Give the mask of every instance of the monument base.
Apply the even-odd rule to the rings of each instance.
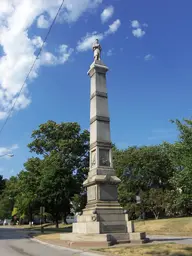
[[[148,242],[148,238],[147,240],[146,237],[145,233],[138,233],[134,232],[135,233],[120,233],[100,234],[84,234],[66,233],[60,234],[60,240],[62,240],[63,241],[65,246],[70,247],[104,247],[111,246],[117,244],[134,243],[138,244],[142,244]]]
[[[147,241],[145,232],[141,233],[134,232],[134,226],[132,221],[128,221],[128,215],[124,213],[123,209],[119,206],[118,202],[111,202],[110,201],[111,205],[107,207],[105,201],[105,208],[101,207],[101,204],[99,208],[97,203],[97,208],[91,208],[89,204],[87,207],[89,207],[84,209],[83,214],[77,217],[77,223],[73,223],[73,233],[68,233],[60,234],[60,240],[62,240],[66,246],[75,247],[103,247],[123,243],[146,243]]]
[[[65,241],[66,245],[71,246],[69,247],[75,246],[84,247],[104,247],[112,245],[119,243],[129,243],[129,235],[127,234],[116,233],[114,234],[77,234],[73,233],[67,234],[68,233],[64,234],[60,234],[60,240],[61,240]]]
[[[128,243],[133,241],[137,243],[143,243],[147,241],[145,233],[138,233],[134,232],[134,226],[132,221],[128,221],[128,215],[124,211],[117,201],[98,201],[94,202],[89,202],[86,207],[83,211],[82,215],[77,216],[77,222],[73,224],[73,233],[69,234],[61,234],[59,238],[69,244],[72,244],[78,246],[101,246],[99,247],[123,243]]]

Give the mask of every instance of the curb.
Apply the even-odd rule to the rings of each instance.
[[[91,252],[87,252],[82,250],[74,249],[69,248],[57,245],[49,244],[51,243],[44,242],[36,238],[34,238],[29,235],[28,236],[28,237],[31,241],[39,243],[43,245],[50,246],[48,247],[54,248],[60,250],[68,251],[70,252],[77,253],[82,256],[100,256],[104,254],[99,254]]]

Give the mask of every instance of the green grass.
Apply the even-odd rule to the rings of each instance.
[[[113,247],[101,249],[97,249],[97,251],[104,253],[108,255],[125,256],[158,256],[191,256],[192,254],[192,246],[183,245],[179,244],[175,244],[171,243],[167,244],[163,243],[164,244],[148,245],[135,246],[123,247]]]
[[[187,217],[185,218],[179,218],[163,219],[157,220],[139,221],[135,221],[135,231],[138,232],[146,232],[147,234],[156,235],[185,236],[191,236],[192,238],[192,217]]]

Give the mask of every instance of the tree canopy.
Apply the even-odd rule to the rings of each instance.
[[[73,214],[80,211],[85,207],[86,201],[86,191],[82,185],[87,176],[89,165],[89,132],[86,130],[81,130],[79,123],[62,123],[58,124],[52,120],[40,125],[40,127],[32,132],[31,141],[28,146],[30,151],[34,156],[28,159],[24,164],[23,168],[16,177],[12,177],[6,180],[0,175],[0,218],[17,218],[21,220],[27,219],[28,221],[32,221],[36,215],[40,215],[40,206],[44,206],[46,213],[43,215],[52,219],[58,227],[59,220],[66,222],[66,218],[68,214]],[[192,120],[176,120],[172,123],[177,127],[179,135],[178,140],[173,144],[165,142],[159,145],[147,146],[137,147],[139,146],[129,147],[123,150],[113,146],[113,163],[117,176],[122,180],[118,188],[120,204],[127,210],[131,219],[144,218],[155,218],[173,216],[184,216],[192,214],[192,124]]]

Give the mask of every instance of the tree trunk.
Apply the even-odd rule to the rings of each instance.
[[[64,212],[63,218],[63,222],[64,224],[68,224],[66,218],[67,218],[67,214],[65,213]]]
[[[159,213],[156,213],[154,210],[153,213],[156,220],[159,218]]]
[[[33,217],[32,216],[33,214],[31,205],[29,205],[29,222],[31,227],[32,225]]]
[[[56,218],[56,228],[59,228],[59,221],[57,217]]]
[[[55,216],[55,220],[56,228],[59,228],[59,222],[58,213],[56,213]]]

